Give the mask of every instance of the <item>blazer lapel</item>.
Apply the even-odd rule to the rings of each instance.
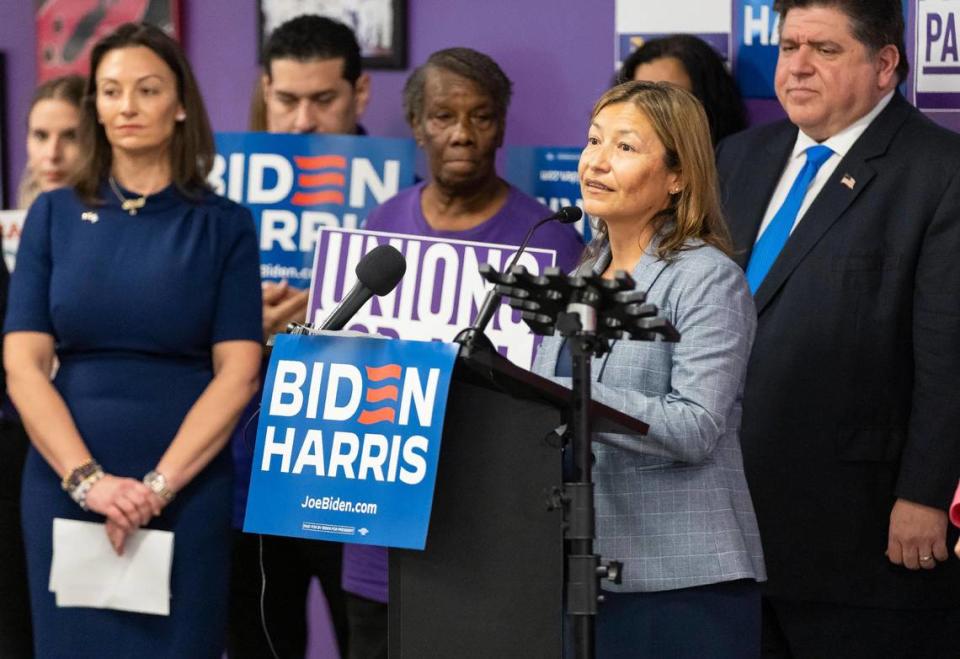
[[[786,124],[789,128],[780,132],[764,146],[766,154],[762,162],[753,166],[746,162],[743,167],[754,167],[743,179],[752,181],[750,185],[732,192],[727,207],[727,212],[732,221],[728,221],[734,246],[734,260],[745,269],[750,257],[768,202],[774,191],[796,140],[797,128],[791,124]]]
[[[654,235],[639,261],[630,274],[634,281],[634,290],[640,290],[648,293],[655,282],[665,268],[669,265],[668,261],[661,259],[656,255],[656,251],[661,241],[661,235],[658,233]],[[611,344],[610,349],[602,359],[594,359],[591,366],[592,379],[598,382],[607,362],[618,341],[614,340]],[[648,298],[646,302],[656,304],[658,308],[662,307],[662,301]]]
[[[634,269],[629,273],[635,283],[635,290],[649,291],[650,287],[669,262],[657,258],[656,252],[662,239],[661,234],[655,233]],[[609,242],[603,246],[599,259],[601,261],[600,270],[597,274],[601,274],[609,263]],[[575,274],[585,276],[593,274],[595,261],[588,261],[577,268]]]
[[[658,257],[656,253],[662,238],[658,232],[652,238],[644,253],[631,274],[635,284],[635,290],[641,290],[648,293],[655,282],[669,262]],[[655,300],[646,300],[655,304],[660,304]]]
[[[885,153],[892,139],[909,113],[909,106],[898,92],[887,106],[866,130],[839,164],[793,232],[756,293],[755,300],[758,314],[762,312],[802,260],[815,246],[827,231],[863,192],[877,172],[867,161]]]

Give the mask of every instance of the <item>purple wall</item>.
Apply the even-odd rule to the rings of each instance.
[[[613,3],[604,3],[586,16],[579,1],[531,0],[490,0],[483,2],[440,0],[409,0],[409,62],[416,66],[435,50],[456,45],[473,47],[488,53],[501,64],[516,86],[506,139],[509,144],[578,143],[584,139],[586,115],[611,74],[613,58]],[[241,12],[229,0],[213,0],[191,5],[185,13],[186,45],[203,88],[215,130],[239,130],[245,128],[250,89],[255,81],[257,20],[253,2],[247,0],[250,9]],[[408,136],[400,101],[402,85],[409,71],[373,71],[373,95],[363,122],[373,135]],[[218,28],[216,40],[205,35],[228,14],[230,30]],[[529,26],[532,32],[519,41],[517,26]],[[229,75],[224,75],[223,52],[229,52]]]
[[[0,20],[0,47],[5,59],[5,78],[3,91],[5,100],[3,111],[5,125],[3,135],[6,158],[3,184],[6,201],[10,204],[15,203],[15,193],[25,161],[24,151],[27,109],[35,82],[34,13],[34,3],[14,0],[3,0],[3,5]]]
[[[494,57],[514,82],[514,98],[508,121],[506,144],[576,145],[584,140],[588,112],[613,73],[614,49],[614,2],[590,3],[589,11],[581,0],[409,0],[408,61],[415,66],[436,50],[454,45],[471,46]],[[257,73],[257,0],[182,0],[184,42],[197,75],[215,131],[245,130],[250,96]],[[35,83],[33,2],[3,0],[3,19],[0,23],[0,45],[7,58],[6,128],[8,163],[7,186],[16,186],[25,161],[23,141],[27,107]],[[373,92],[364,123],[373,135],[406,137],[410,135],[403,119],[400,98],[402,86],[409,71],[373,71]],[[767,118],[770,113],[763,107],[760,116]]]

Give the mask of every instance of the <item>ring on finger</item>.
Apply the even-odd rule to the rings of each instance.
[[[934,558],[930,555],[929,555],[919,557],[919,562],[925,562],[930,561]]]

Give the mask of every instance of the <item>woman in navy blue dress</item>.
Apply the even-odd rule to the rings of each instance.
[[[37,657],[219,657],[223,647],[228,586],[232,471],[229,455],[222,451],[238,415],[255,390],[260,356],[260,291],[255,230],[248,211],[211,193],[204,182],[215,155],[208,120],[191,70],[177,44],[156,27],[127,24],[95,46],[80,128],[85,161],[73,188],[42,194],[29,210],[11,287],[4,348],[9,390],[32,440],[23,479],[22,509]],[[140,526],[174,531],[170,616],[81,607],[58,607],[49,585],[54,517],[100,522],[118,554]],[[60,363],[53,382],[49,379],[55,356]]]

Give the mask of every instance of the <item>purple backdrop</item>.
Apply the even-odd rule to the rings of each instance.
[[[421,63],[433,50],[456,45],[475,47],[495,57],[514,82],[515,88],[506,137],[506,144],[549,145],[577,145],[584,139],[589,108],[611,77],[614,58],[614,3],[596,3],[586,12],[578,0],[490,0],[481,3],[468,0],[419,0],[409,3],[409,63]],[[199,2],[183,1],[184,41],[201,86],[215,131],[244,130],[251,91],[257,75],[257,1],[206,0]],[[4,2],[4,20],[0,22],[0,44],[7,57],[7,177],[8,191],[17,185],[25,160],[23,145],[27,106],[35,83],[33,2]],[[373,71],[373,94],[364,122],[373,135],[405,137],[410,135],[402,116],[400,93],[408,71]],[[768,103],[751,106],[752,115],[764,121],[776,115],[776,106]]]

